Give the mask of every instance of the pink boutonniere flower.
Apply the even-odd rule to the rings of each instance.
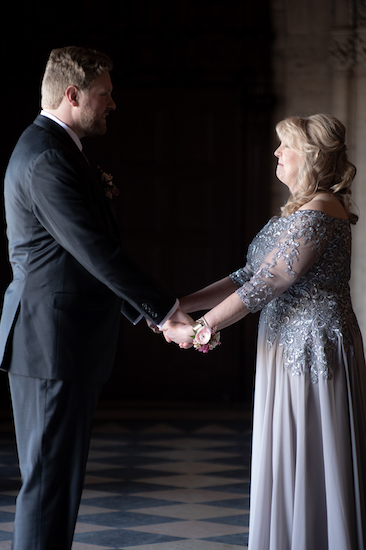
[[[114,197],[118,196],[120,194],[120,190],[117,188],[113,182],[113,176],[110,174],[105,172],[98,166],[100,181],[103,189],[107,198],[111,199]]]

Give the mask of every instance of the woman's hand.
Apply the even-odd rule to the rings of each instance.
[[[187,349],[193,346],[193,341],[194,333],[193,328],[191,324],[185,324],[168,320],[163,327],[163,333],[165,338],[168,343],[173,342],[179,345],[183,349]]]

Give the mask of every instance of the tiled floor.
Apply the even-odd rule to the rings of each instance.
[[[237,550],[246,548],[248,535],[249,499],[250,418],[243,417],[229,420],[160,420],[96,419],[94,428],[83,495],[72,550],[100,550],[115,549],[138,550]],[[0,550],[10,550],[16,497],[20,482],[11,424],[8,420],[0,425]]]

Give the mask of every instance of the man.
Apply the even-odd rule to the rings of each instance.
[[[70,550],[82,491],[90,437],[91,422],[103,382],[109,377],[115,354],[121,310],[133,323],[143,317],[159,327],[168,319],[190,322],[190,318],[181,311],[174,296],[139,268],[124,250],[102,186],[82,153],[81,137],[105,134],[107,127],[107,117],[116,107],[112,98],[111,61],[103,54],[82,48],[67,47],[51,51],[42,82],[42,112],[20,138],[13,152],[5,175],[5,202],[9,253],[14,277],[6,292],[0,327],[0,353],[1,369],[8,370],[14,416],[22,484],[16,507],[13,550]]]

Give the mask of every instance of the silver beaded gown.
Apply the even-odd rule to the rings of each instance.
[[[314,210],[299,210],[288,217],[273,217],[258,234],[249,247],[246,266],[230,275],[238,287],[237,293],[252,313],[261,309],[259,325],[253,427],[250,517],[248,550],[364,550],[366,546],[366,371],[361,334],[352,308],[349,287],[350,269],[351,231],[349,222]]]

